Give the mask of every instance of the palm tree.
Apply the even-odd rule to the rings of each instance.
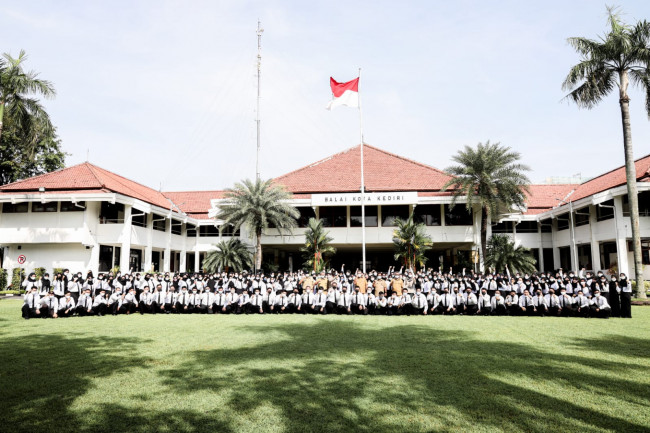
[[[569,38],[568,42],[581,56],[580,62],[571,68],[562,86],[564,90],[571,91],[566,97],[581,107],[589,109],[593,108],[614,89],[618,87],[619,99],[623,129],[623,141],[634,256],[636,288],[643,288],[641,243],[640,238],[636,170],[634,161],[629,108],[630,99],[628,89],[630,82],[643,90],[645,94],[645,109],[650,117],[650,23],[644,20],[631,27],[623,23],[614,8],[608,8],[608,17],[609,31],[597,40],[578,37]],[[637,297],[646,298],[645,290],[637,290]]]
[[[261,238],[263,231],[273,226],[279,229],[281,236],[284,230],[290,231],[297,226],[296,219],[299,215],[299,211],[288,202],[292,195],[281,186],[272,184],[271,180],[258,180],[252,181],[247,179],[234,185],[234,187],[226,191],[224,201],[220,203],[217,219],[223,220],[224,224],[231,224],[236,231],[242,226],[246,226],[250,233],[256,235],[255,269],[261,269],[262,259],[262,253]]]
[[[467,146],[451,159],[459,164],[445,169],[453,177],[443,187],[443,191],[453,186],[452,208],[460,197],[464,197],[466,201],[466,207],[469,213],[474,203],[481,208],[480,247],[480,260],[482,270],[486,252],[488,216],[495,221],[500,213],[508,212],[513,207],[523,208],[530,181],[525,172],[529,170],[528,166],[519,163],[520,153],[512,151],[509,147],[487,141],[485,144],[478,143],[476,149]]]
[[[309,218],[308,225],[305,235],[305,245],[300,249],[305,259],[304,266],[319,272],[323,269],[325,261],[325,256],[330,256],[336,253],[336,249],[329,244],[333,241],[332,237],[328,236],[329,233],[323,229],[323,224],[321,219]]]
[[[403,262],[405,268],[415,270],[418,265],[423,266],[427,259],[425,256],[426,251],[430,250],[432,245],[432,241],[430,236],[425,233],[426,227],[423,223],[415,223],[413,220],[413,213],[405,220],[398,218],[395,219],[396,228],[393,232],[393,242],[395,250],[394,258]]]
[[[207,253],[203,263],[203,268],[210,273],[216,272],[222,268],[227,272],[232,269],[237,272],[252,268],[253,262],[252,254],[248,247],[237,238],[232,238],[227,241],[222,241],[216,244],[216,249]]]
[[[485,264],[489,267],[493,268],[497,272],[503,272],[508,269],[521,273],[532,273],[536,271],[536,261],[528,249],[520,245],[516,247],[514,243],[506,235],[493,235],[487,243],[487,251],[485,260]]]
[[[56,93],[51,83],[47,81],[38,79],[38,74],[33,71],[25,72],[22,66],[28,56],[22,49],[17,59],[5,53],[0,61],[0,143],[2,140],[3,126],[5,122],[10,121],[22,133],[25,144],[31,147],[37,143],[44,136],[51,135],[54,131],[49,116],[37,99],[30,97],[30,94],[39,94],[47,98],[54,97]]]

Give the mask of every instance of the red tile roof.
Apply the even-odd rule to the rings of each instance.
[[[613,170],[603,174],[595,178],[583,183],[579,186],[574,194],[570,198],[575,201],[586,197],[627,183],[624,165]],[[637,181],[648,181],[650,178],[650,154],[640,158],[635,161],[636,175]]]
[[[199,219],[208,219],[208,211],[211,207],[211,200],[216,199],[223,198],[225,191],[216,190],[214,191],[185,191],[163,192],[164,195],[173,201],[175,205],[179,207],[184,212],[191,217]]]
[[[542,184],[538,185],[529,185],[530,194],[527,194],[527,212],[524,213],[529,215],[538,214],[560,204],[558,200],[564,200],[568,194],[579,186],[578,184]]]
[[[49,192],[64,192],[73,191],[81,193],[89,190],[119,193],[131,197],[168,209],[171,205],[162,193],[87,162],[86,162],[63,169],[8,184],[0,187],[0,193],[33,192],[38,192],[39,187],[44,187]]]
[[[435,168],[405,158],[368,145],[364,143],[364,169],[366,190],[370,192],[379,191],[438,191],[450,179],[449,175]],[[289,191],[297,193],[354,192],[360,190],[360,145],[351,148],[274,179],[275,182],[285,185]]]

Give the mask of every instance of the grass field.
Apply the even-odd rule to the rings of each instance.
[[[470,432],[509,431],[556,432],[650,432],[650,307],[633,307],[633,320],[560,319],[556,318],[264,316],[145,316],[24,320],[20,318],[21,300],[0,300],[0,390],[2,397],[0,432],[320,432],[447,431]]]

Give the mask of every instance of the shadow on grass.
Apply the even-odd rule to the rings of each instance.
[[[650,340],[617,335],[613,335],[609,338],[596,339],[590,338],[578,339],[573,343],[576,347],[588,350],[593,350],[602,352],[606,354],[624,356],[637,359],[640,358],[650,358]]]
[[[584,357],[550,353],[535,349],[535,345],[475,340],[470,332],[458,331],[440,333],[415,325],[403,325],[379,332],[349,322],[324,320],[316,324],[282,324],[246,329],[269,334],[269,343],[241,348],[193,351],[180,367],[162,371],[164,382],[174,392],[188,395],[199,390],[231,391],[227,410],[243,416],[263,406],[279,409],[286,432],[379,431],[437,431],[475,429],[495,429],[537,431],[594,431],[604,429],[631,432],[650,432],[650,427],[623,418],[619,413],[596,410],[582,406],[562,393],[567,392],[590,393],[589,402],[613,398],[647,407],[650,401],[646,387],[627,380],[617,379],[606,372],[622,373],[631,368],[628,364]]]
[[[143,340],[136,338],[71,338],[58,335],[4,337],[0,342],[0,358],[3,367],[0,376],[0,386],[3,406],[0,412],[0,431],[15,432],[124,432],[229,431],[228,426],[201,412],[179,409],[162,413],[155,410],[155,405],[149,410],[136,412],[131,408],[117,404],[105,404],[92,413],[79,413],[70,408],[76,399],[82,397],[93,385],[92,380],[106,378],[118,372],[132,372],[146,364],[151,360],[129,353]]]

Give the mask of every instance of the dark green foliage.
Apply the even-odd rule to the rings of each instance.
[[[208,252],[202,266],[206,272],[213,273],[219,270],[228,272],[231,271],[239,272],[252,269],[253,263],[253,257],[251,252],[246,245],[241,242],[239,238],[232,238],[227,241],[221,241],[215,245],[216,249]]]
[[[422,223],[415,223],[412,214],[405,220],[398,218],[395,221],[396,227],[393,232],[394,258],[402,263],[405,268],[415,270],[418,266],[424,266],[427,260],[425,256],[426,251],[430,250],[432,245],[432,241],[430,236],[426,234],[426,226]]]
[[[485,263],[487,267],[492,267],[497,273],[505,273],[506,267],[513,272],[518,272],[522,274],[536,272],[536,262],[529,249],[520,245],[516,247],[509,237],[504,235],[493,235],[489,240],[487,244],[487,250]]]
[[[14,268],[12,272],[12,277],[11,286],[13,290],[20,290],[22,286],[21,287],[22,282],[25,278],[25,269],[23,268]]]
[[[336,249],[330,245],[333,238],[329,236],[329,232],[324,230],[322,220],[313,218],[309,218],[308,226],[305,232],[305,244],[300,250],[303,254],[305,269],[319,272],[324,269],[328,261],[327,259],[336,253]]]
[[[7,288],[8,280],[7,270],[2,268],[0,268],[0,290],[4,290]]]
[[[38,267],[34,269],[34,272],[36,276],[36,279],[38,279],[41,277],[43,277],[46,272],[46,268],[42,267]]]

